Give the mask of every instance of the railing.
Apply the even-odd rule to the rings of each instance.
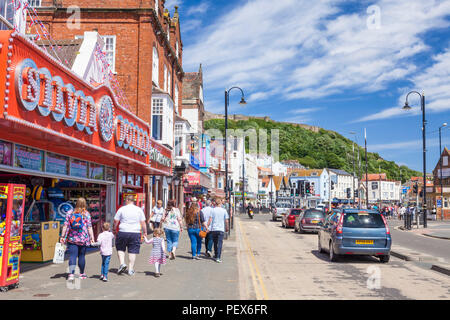
[[[14,28],[14,26],[5,18],[1,15],[0,16],[0,26],[1,26],[0,30],[4,30],[3,25],[4,25],[11,30],[15,29]]]

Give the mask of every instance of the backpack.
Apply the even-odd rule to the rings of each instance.
[[[83,219],[83,215],[80,213],[73,213],[69,220],[71,229],[75,231],[80,232],[82,231],[84,226]]]

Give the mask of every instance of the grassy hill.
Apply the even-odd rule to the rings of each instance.
[[[353,158],[352,141],[333,131],[323,129],[319,129],[319,132],[315,132],[287,123],[271,121],[267,121],[260,119],[251,119],[238,121],[228,120],[228,129],[241,129],[245,130],[252,129],[266,129],[268,133],[268,151],[270,154],[270,129],[279,129],[280,141],[280,161],[285,160],[297,160],[303,165],[310,168],[328,168],[341,169],[351,173],[353,170]],[[378,173],[379,169],[387,174],[388,179],[400,180],[400,168],[401,170],[401,177],[403,182],[413,176],[421,176],[421,173],[404,166],[399,166],[393,161],[387,161],[380,157],[378,153],[372,153],[368,152],[368,173]],[[204,129],[220,129],[223,134],[225,125],[223,119],[213,119],[204,122]],[[355,145],[355,159],[356,171],[358,174],[357,163],[357,154],[359,148],[362,164],[361,171],[363,175],[365,171],[365,160],[364,147]]]

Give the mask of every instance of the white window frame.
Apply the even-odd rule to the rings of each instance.
[[[42,0],[29,0],[29,6],[32,7],[36,8],[37,7],[41,7],[42,5]]]
[[[178,42],[177,40],[175,45],[176,51],[176,56],[178,60],[179,57],[179,47]]]
[[[168,70],[166,65],[164,63],[164,91],[167,92],[168,92]]]
[[[153,51],[152,58],[153,56],[152,63],[152,80],[158,88],[159,86],[159,55],[156,46],[153,46]]]
[[[178,113],[178,107],[179,93],[178,86],[179,85],[175,84],[174,93],[174,98],[175,112]]]
[[[168,91],[167,89],[167,91],[170,96],[171,94],[171,82],[172,84],[171,80],[172,81],[170,69],[168,69],[167,84]]]
[[[112,60],[112,65],[110,66],[111,72],[116,73],[115,65],[116,57],[116,36],[114,35],[107,35],[105,36],[101,36],[103,41],[104,41],[103,52],[107,55],[112,52],[113,55]],[[106,45],[107,47],[107,41],[110,39],[112,39],[113,43],[113,49],[111,50],[107,50]]]
[[[444,156],[443,159],[443,164],[441,165],[445,166],[448,166],[448,156]]]
[[[170,22],[167,27],[167,38],[169,42],[170,40]]]

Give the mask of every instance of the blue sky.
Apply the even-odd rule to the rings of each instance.
[[[232,94],[229,112],[259,116],[269,115],[273,120],[305,123],[336,131],[352,140],[351,131],[357,132],[357,143],[364,145],[364,128],[367,128],[368,146],[369,151],[377,152],[384,158],[422,171],[422,147],[421,116],[418,96],[411,95],[409,100],[413,110],[406,112],[401,110],[407,93],[413,89],[425,93],[427,104],[427,171],[431,172],[437,162],[439,154],[438,127],[445,122],[450,123],[450,1],[426,0],[400,0],[356,1],[326,0],[320,1],[298,0],[168,0],[165,5],[172,13],[174,4],[179,6],[183,46],[183,67],[186,72],[198,71],[199,63],[203,63],[205,106],[209,112],[224,113],[223,93],[226,88],[236,85],[244,89],[248,103],[244,108],[239,105],[239,92]],[[450,130],[444,129],[442,136],[443,146],[450,146]]]

